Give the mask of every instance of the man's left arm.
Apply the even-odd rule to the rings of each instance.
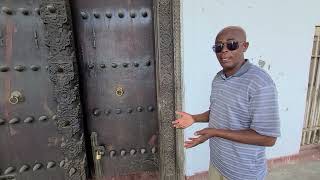
[[[263,146],[273,146],[280,135],[280,127],[278,107],[278,100],[276,87],[273,85],[263,87],[256,90],[253,95],[250,102],[250,107],[251,121],[250,128],[242,130],[232,130],[222,129],[206,128],[195,133],[199,137],[191,138],[185,142],[185,147],[188,148],[193,147],[203,142],[212,137],[218,137],[237,142],[247,144]]]

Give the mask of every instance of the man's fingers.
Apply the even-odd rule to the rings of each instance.
[[[179,123],[179,119],[178,119],[174,121],[172,121],[172,124],[178,124]]]
[[[202,135],[206,134],[204,130],[199,130],[201,131],[197,131],[193,134],[196,136]]]
[[[187,139],[190,139],[188,140],[194,141],[199,139],[199,137],[192,137]]]
[[[176,111],[176,114],[183,116],[188,114],[187,113],[179,111]]]

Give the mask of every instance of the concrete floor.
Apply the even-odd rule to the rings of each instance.
[[[294,164],[288,164],[284,166],[280,167],[275,167],[271,169],[266,179],[267,180],[320,180],[320,162],[319,160],[317,161],[298,162]]]

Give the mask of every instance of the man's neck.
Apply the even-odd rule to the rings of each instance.
[[[246,61],[244,58],[238,65],[231,69],[227,70],[223,70],[224,73],[226,77],[229,77],[235,74],[242,66]]]

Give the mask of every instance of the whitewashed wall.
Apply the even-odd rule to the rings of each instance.
[[[320,0],[284,0],[280,1],[276,0],[244,0],[240,1],[230,0],[182,0],[182,32],[184,95],[184,111],[191,113],[200,113],[208,110],[209,102],[210,85],[212,80],[216,73],[220,70],[220,66],[214,54],[211,50],[215,36],[223,27],[231,25],[238,25],[243,27],[247,32],[248,39],[250,46],[246,54],[246,58],[250,59],[254,64],[259,64],[268,71],[276,83],[279,93],[279,98],[282,136],[278,140],[275,146],[267,149],[267,154],[268,158],[272,158],[290,155],[298,153],[299,149],[303,123],[309,67],[315,25],[320,24]],[[195,173],[208,170],[209,156],[209,151],[208,142],[186,151],[186,175],[189,176]],[[190,137],[197,130],[206,127],[207,123],[190,128],[185,131],[185,138]]]

